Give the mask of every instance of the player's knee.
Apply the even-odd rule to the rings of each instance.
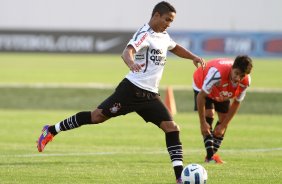
[[[104,115],[103,114],[101,109],[97,109],[91,112],[91,120],[93,124],[96,124],[101,123],[110,118],[108,118]]]
[[[218,131],[214,131],[214,133],[213,133],[215,137],[221,137],[222,136]]]
[[[207,109],[205,113],[206,117],[213,118],[214,118],[214,110],[212,109],[208,109],[208,111]]]
[[[163,121],[160,126],[160,127],[165,133],[169,132],[180,131],[180,129],[179,125],[178,125],[173,121]]]
[[[176,124],[175,125],[175,129],[172,131],[180,131],[180,126]]]

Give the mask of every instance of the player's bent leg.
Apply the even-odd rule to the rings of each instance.
[[[49,126],[48,130],[51,134],[55,136],[57,134],[62,131],[65,131],[80,127],[81,126],[87,124],[91,124],[91,112],[89,111],[81,111],[83,112],[79,112],[72,116],[54,125],[50,126]]]
[[[225,163],[216,152],[217,152],[221,145],[221,143],[223,140],[223,136],[221,137],[217,137],[213,132],[212,134],[206,137],[205,140],[205,144],[207,152],[207,156],[206,157],[205,162],[209,163],[213,163],[220,164]],[[212,142],[213,145],[211,146],[210,147],[209,142]],[[206,141],[209,139],[211,141]]]
[[[224,134],[221,136],[220,136],[216,134],[215,135],[215,131],[213,134],[214,142],[214,153],[216,153],[220,147],[224,138]],[[219,120],[216,125],[216,127],[219,123],[220,124]]]
[[[46,125],[44,126],[41,134],[38,139],[37,144],[38,151],[41,152],[43,151],[45,147],[49,142],[53,140],[53,137],[61,131],[66,131],[72,129],[77,128],[85,124],[91,123],[91,112],[89,111],[82,111],[84,112],[79,112],[76,114],[54,125]]]
[[[210,135],[205,135],[203,136],[205,149],[206,149],[206,156],[205,160],[211,159],[212,155],[213,157],[214,151],[214,142],[212,134],[208,134]],[[206,121],[210,126],[210,132],[214,131],[212,126],[214,118],[212,117],[205,117]]]
[[[176,131],[180,131],[180,127],[173,121],[163,121],[162,123],[161,121],[160,128],[166,133]]]
[[[213,138],[212,134],[210,134],[205,136],[204,137],[204,145],[206,150],[206,154],[205,161],[210,160],[212,157],[214,153],[213,148],[214,150],[213,145],[214,147]]]
[[[214,154],[214,150],[213,152],[214,147],[213,136],[212,134],[207,134],[209,135],[203,135],[203,140],[206,151],[206,153],[205,162],[206,162],[211,159]],[[211,133],[213,129],[212,125],[214,120],[214,116],[215,110],[213,109],[206,109],[205,114],[206,114],[206,118],[205,118],[207,123],[210,125],[210,131]]]
[[[167,150],[170,156],[171,161],[173,166],[176,178],[177,181],[181,179],[181,173],[183,169],[183,155],[182,144],[180,140],[179,134],[180,130],[179,126],[173,121],[163,121],[160,125],[160,127],[165,133],[166,142]]]
[[[224,163],[226,162],[222,160],[218,154],[216,154],[221,145],[224,138],[224,134],[221,136],[217,135],[216,132],[213,132],[213,140],[214,144],[213,148],[214,154],[212,158],[213,161],[214,159],[214,162],[220,164]],[[219,123],[220,124],[219,120],[216,125],[216,127]]]
[[[221,146],[224,139],[224,137],[226,130],[225,131],[223,135],[220,135],[216,133],[218,132],[213,132],[214,149],[214,157],[214,161],[215,159],[217,163],[225,163],[220,157],[218,154],[215,154],[219,149]],[[218,120],[215,126],[216,127],[226,118],[227,114],[226,112],[217,112],[218,114],[219,122]]]

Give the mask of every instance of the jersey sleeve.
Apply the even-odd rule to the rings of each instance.
[[[220,72],[214,67],[211,67],[208,72],[205,78],[203,83],[202,90],[208,94],[210,94],[212,90],[212,87],[219,82],[220,82],[221,78]]]
[[[236,101],[240,102],[243,101],[246,95],[246,90],[247,92],[248,86],[249,86],[251,82],[251,78],[249,74],[248,77],[248,85],[244,87],[246,88],[236,97]]]
[[[247,88],[246,88],[234,99],[237,99],[235,100],[239,102],[243,101],[246,95]]]
[[[170,36],[169,38],[170,42],[169,43],[168,50],[171,50],[175,48],[176,47],[176,43]]]
[[[131,40],[129,41],[127,45],[132,45],[134,48],[136,52],[140,51],[142,48],[147,47],[149,46],[148,39],[149,35],[146,31],[142,31],[138,30],[133,36]]]

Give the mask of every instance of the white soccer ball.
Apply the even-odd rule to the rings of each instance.
[[[208,177],[207,172],[204,167],[198,164],[192,163],[194,164],[190,164],[185,167],[184,168],[182,172],[181,177],[183,184],[206,184],[207,182]]]

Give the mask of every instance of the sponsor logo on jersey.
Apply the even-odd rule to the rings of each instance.
[[[219,96],[214,98],[216,101],[221,102],[229,100],[233,95],[233,93],[231,92],[225,91],[221,91],[219,94]]]
[[[228,98],[232,97],[233,93],[228,91],[222,91],[218,94],[222,97],[228,97]]]
[[[158,55],[163,54],[163,51],[159,49],[153,49],[149,52],[151,52],[151,54]]]
[[[135,42],[135,46],[138,47],[139,47],[146,38],[148,35],[146,32],[136,44]]]
[[[145,58],[144,54],[137,54],[139,55],[135,55],[135,59],[137,60],[141,60],[145,59]]]
[[[161,55],[163,54],[163,51],[159,49],[153,49],[149,52],[151,53],[150,60],[153,61],[154,64],[157,65],[164,66],[165,64],[165,58],[166,60],[165,56]]]

